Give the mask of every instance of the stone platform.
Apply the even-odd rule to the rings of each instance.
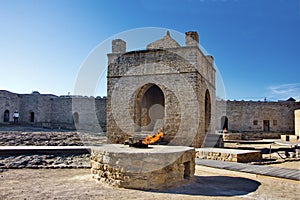
[[[205,159],[218,160],[230,162],[241,162],[245,163],[246,162],[250,162],[262,160],[262,155],[261,151],[255,150],[239,150],[235,149],[215,148],[197,148],[196,150],[197,154],[197,158]]]
[[[300,136],[296,135],[281,135],[281,140],[283,141],[296,142],[300,142]]]
[[[163,189],[177,186],[193,180],[195,169],[195,149],[193,148],[181,146],[151,145],[147,148],[140,149],[121,144],[110,144],[99,147],[93,147],[91,150],[91,173],[95,179],[113,186],[120,187],[146,190],[157,189]]]

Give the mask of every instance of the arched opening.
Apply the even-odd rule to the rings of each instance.
[[[205,133],[209,132],[210,125],[211,121],[211,100],[210,95],[208,90],[206,90],[205,97]]]
[[[4,113],[4,117],[3,121],[5,122],[9,122],[9,117],[10,113],[9,110],[5,110]]]
[[[30,113],[29,111],[29,122],[33,123],[35,120],[35,113],[31,111]]]
[[[221,128],[223,131],[227,131],[228,129],[228,118],[226,116],[222,116],[221,119]]]
[[[79,116],[78,112],[74,112],[73,115],[73,123],[78,124],[79,122]]]
[[[151,84],[152,85],[147,85],[141,88],[136,98],[136,103],[137,103],[135,111],[135,122],[139,127],[137,131],[154,131],[159,128],[163,127],[163,121],[165,114],[165,100],[164,95],[162,91],[157,85]]]

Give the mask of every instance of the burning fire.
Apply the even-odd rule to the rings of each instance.
[[[227,129],[225,128],[224,127],[223,132],[227,132]]]
[[[148,135],[145,139],[142,140],[142,143],[146,145],[152,144],[156,142],[162,137],[163,137],[162,127],[161,129],[160,127],[160,130],[159,128],[157,132],[153,137],[152,135]]]

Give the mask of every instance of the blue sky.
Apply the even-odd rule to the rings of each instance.
[[[200,37],[200,43],[208,53],[214,56],[216,64],[224,82],[227,98],[233,100],[263,100],[266,96],[268,100],[286,99],[292,96],[300,101],[300,36],[300,0],[162,0],[120,1],[110,0],[105,1],[77,0],[42,0],[33,1],[0,0],[0,66],[1,70],[0,89],[7,90],[18,93],[30,93],[36,90],[42,93],[51,93],[59,95],[72,94],[78,73],[87,58],[96,46],[122,32],[137,28],[150,27],[159,27],[177,31],[183,33],[190,30],[197,31]],[[94,96],[103,96],[105,89],[100,80],[99,87]],[[145,47],[149,42],[145,40],[145,45],[140,48]]]

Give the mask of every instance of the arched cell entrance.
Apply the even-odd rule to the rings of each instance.
[[[9,117],[10,113],[9,110],[5,110],[4,113],[3,123],[4,122],[9,122]]]
[[[35,114],[32,110],[30,113],[29,111],[29,122],[33,123],[35,120]]]
[[[78,124],[79,122],[79,116],[78,112],[74,112],[73,115],[73,122],[74,124]]]
[[[211,101],[210,94],[208,90],[206,90],[205,97],[205,133],[209,132],[210,128],[211,118]]]
[[[228,118],[226,116],[222,116],[221,119],[221,128],[223,131],[227,131],[228,129]]]
[[[157,131],[155,130],[163,126],[163,121],[165,114],[165,100],[163,92],[157,85],[153,84],[148,84],[141,87],[141,88],[138,92],[135,103],[135,111],[134,120],[136,125],[138,125],[136,129],[136,131]]]

